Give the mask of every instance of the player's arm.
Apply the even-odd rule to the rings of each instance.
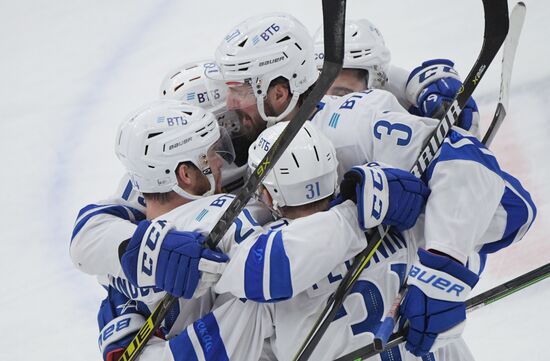
[[[402,305],[401,312],[403,319],[409,321],[411,330],[408,334],[406,348],[414,354],[420,356],[459,337],[463,330],[465,318],[465,301],[479,278],[479,270],[466,263],[468,255],[481,248],[481,257],[490,250],[495,251],[521,238],[534,220],[536,209],[529,195],[517,180],[501,171],[493,154],[468,133],[456,128],[445,141],[440,152],[429,166],[425,176],[433,192],[426,208],[424,231],[426,242],[425,247],[418,250],[418,258],[411,267],[408,280],[409,288]],[[487,243],[492,238],[498,241]]]
[[[133,190],[128,178],[124,176],[115,195],[108,200],[85,206],[80,211],[74,225],[70,246],[70,255],[73,262],[78,269],[86,273],[94,275],[103,275],[110,274],[115,275],[120,273],[119,246],[122,242],[130,238],[136,229],[136,223],[144,219],[144,207],[139,194]]]
[[[138,360],[145,361],[168,361],[199,360],[233,360],[254,361],[259,359],[265,339],[271,336],[273,329],[272,313],[269,305],[252,302],[248,302],[234,298],[224,303],[213,311],[196,320],[175,336],[167,340],[155,336],[148,342]],[[98,317],[100,328],[100,334],[99,341],[104,361],[116,361],[134,337],[145,320],[145,316],[133,307],[135,301],[129,301],[122,295],[111,289],[107,298],[102,304]]]
[[[366,243],[364,232],[358,221],[357,207],[352,201],[345,201],[324,212],[319,212],[312,215],[294,220],[287,225],[277,222],[278,227],[274,227],[260,234],[253,234],[235,248],[225,269],[214,289],[219,293],[229,292],[236,296],[260,302],[277,301],[288,299],[310,287],[330,273],[333,269],[353,257],[365,247]]]

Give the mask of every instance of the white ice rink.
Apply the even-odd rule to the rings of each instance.
[[[93,278],[77,271],[69,260],[68,249],[73,222],[80,207],[110,195],[123,172],[113,152],[115,128],[126,114],[143,103],[157,98],[160,81],[169,70],[190,60],[210,57],[215,47],[229,29],[246,17],[261,12],[281,10],[295,14],[312,32],[321,24],[320,0],[238,0],[234,1],[138,0],[59,0],[55,1],[1,0],[0,5],[0,189],[2,202],[0,242],[0,360],[98,360],[96,313],[104,293]],[[527,15],[514,70],[509,114],[492,147],[504,168],[519,178],[531,193],[538,207],[538,217],[530,232],[522,242],[490,258],[483,280],[476,289],[482,291],[550,261],[549,217],[550,213],[550,119],[547,108],[550,103],[549,27],[550,5],[547,0],[526,0]],[[465,77],[481,46],[483,23],[481,0],[348,0],[348,18],[367,17],[380,28],[392,53],[392,63],[410,69],[429,58],[446,57],[455,60],[457,70]],[[550,350],[545,347],[550,333],[550,283],[549,279],[470,314],[465,336],[478,361],[550,360]],[[497,105],[501,58],[499,54],[475,93],[485,126]]]

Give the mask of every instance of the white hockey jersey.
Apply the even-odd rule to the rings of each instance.
[[[478,251],[485,253],[493,252],[522,238],[536,216],[536,209],[529,195],[517,180],[501,170],[493,154],[469,133],[459,128],[454,127],[423,176],[431,191],[426,207],[422,229],[423,241],[422,246],[435,249],[450,255],[464,263],[469,255]],[[407,170],[412,168],[425,143],[438,124],[438,120],[410,115],[391,93],[381,90],[368,90],[338,98],[325,96],[312,120],[334,144],[339,162],[340,176],[352,166],[374,161]]]
[[[235,298],[225,303],[204,317],[196,321],[177,336],[165,342],[156,340],[148,344],[139,360],[145,361],[152,360],[178,361],[183,360],[230,360],[249,361],[258,360],[267,338],[276,360],[291,360],[327,302],[328,297],[335,290],[351,263],[347,261],[340,264],[320,280],[291,299],[275,303],[258,303]],[[392,233],[373,257],[352,289],[350,294],[310,358],[316,360],[332,360],[357,349],[371,342],[383,316],[387,313],[404,279],[408,266],[415,255],[416,246],[398,233]],[[437,350],[423,358],[418,358],[405,351],[403,345],[384,352],[372,360],[426,360],[435,361],[474,360],[462,339]],[[277,229],[285,229],[287,222],[279,221],[272,225]],[[354,235],[343,233],[342,237]]]

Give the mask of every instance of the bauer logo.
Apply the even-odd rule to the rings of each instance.
[[[434,274],[431,274],[427,271],[416,266],[412,265],[408,276],[417,280],[422,283],[430,285],[438,289],[445,291],[453,296],[460,297],[460,293],[466,289],[462,285],[455,283],[449,280]]]
[[[281,61],[285,59],[285,57],[284,56],[280,56],[280,57],[264,61],[263,61],[259,63],[259,67],[265,66],[268,65],[274,64]]]
[[[190,137],[185,139],[169,145],[168,148],[168,150],[172,150],[184,145],[188,143],[192,140],[192,137]]]

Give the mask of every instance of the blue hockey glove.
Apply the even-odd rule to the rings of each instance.
[[[421,66],[414,69],[409,76],[406,86],[406,95],[407,99],[413,106],[409,111],[414,114],[425,117],[438,118],[444,115],[442,112],[452,101],[462,85],[462,83],[456,71],[453,67],[454,63],[447,59],[435,59],[424,62]],[[458,126],[473,133],[477,132],[479,124],[479,118],[478,109],[476,104],[471,96],[467,102],[458,120]]]
[[[98,342],[105,361],[117,361],[122,355],[124,350],[130,343],[138,331],[145,321],[145,317],[138,311],[137,302],[130,300],[125,296],[113,288],[109,286],[107,298],[102,301],[98,315],[98,324],[100,331]]]
[[[406,339],[406,349],[416,356],[425,356],[430,350],[443,346],[447,343],[453,341],[462,334],[466,317],[465,302],[471,290],[476,284],[479,278],[476,274],[449,257],[434,254],[420,248],[418,252],[419,260],[412,265],[408,277],[408,290],[400,308],[401,322],[409,321],[409,329]]]
[[[425,204],[430,192],[429,188],[419,179],[407,171],[393,168],[381,168],[378,163],[369,163],[362,166],[356,166],[346,173],[340,186],[340,197],[353,200],[357,205],[359,217],[359,223],[363,230],[375,227],[381,224],[389,226],[394,226],[401,231],[412,227],[415,223]]]
[[[226,255],[203,247],[204,238],[199,232],[183,232],[172,230],[173,226],[166,221],[159,220],[154,222],[146,221],[140,222],[121,259],[122,268],[131,283],[137,287],[157,287],[177,297],[191,298],[200,296],[195,293],[201,277],[201,271],[213,274],[221,274],[224,264],[229,259]],[[204,292],[206,288],[202,287],[200,291]],[[210,282],[214,281],[209,277]]]

